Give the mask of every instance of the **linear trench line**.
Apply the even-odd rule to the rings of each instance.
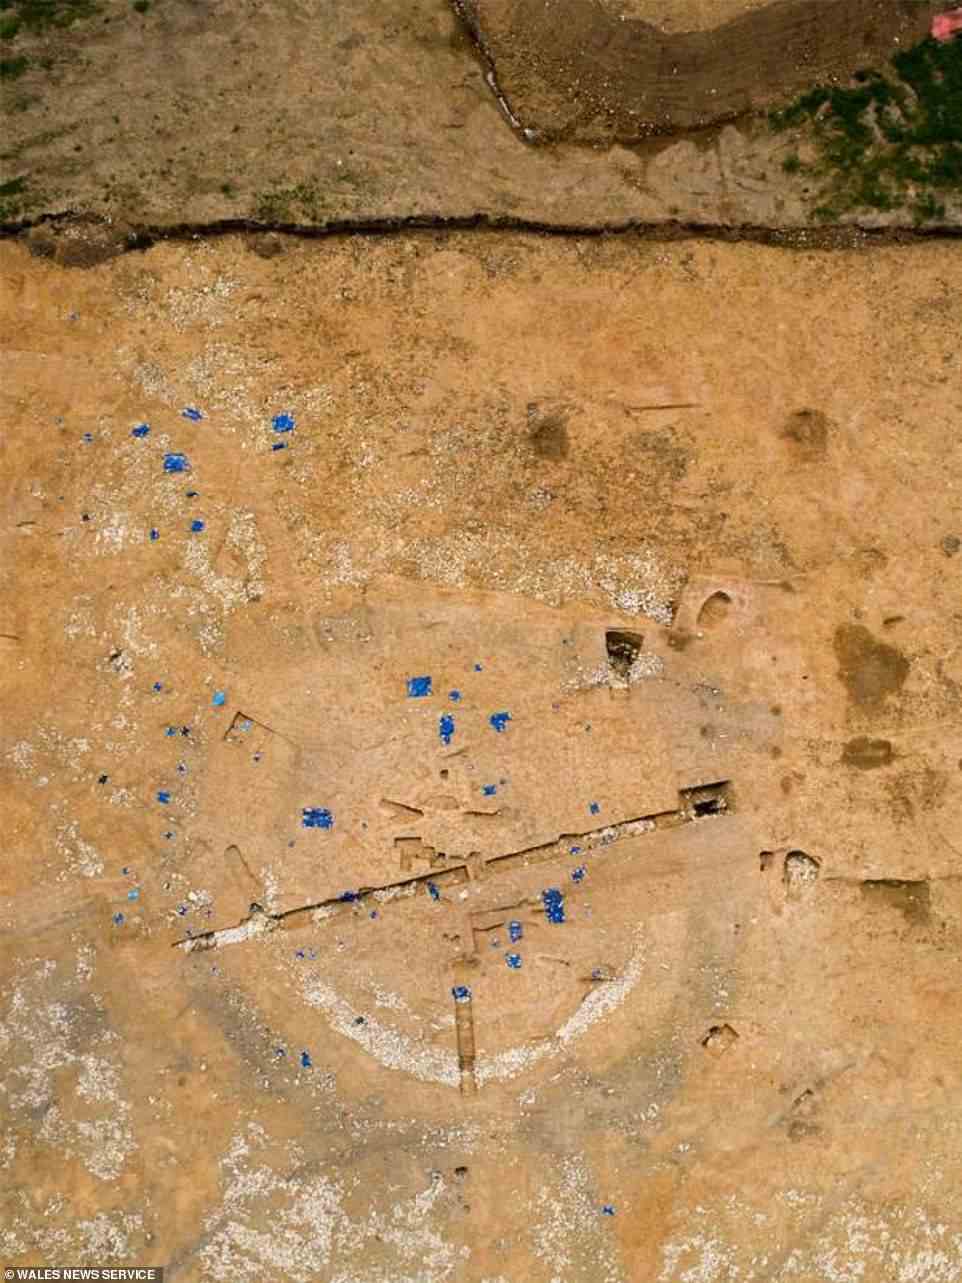
[[[344,219],[309,224],[242,218],[216,219],[206,223],[137,224],[120,243],[111,244],[107,258],[148,250],[158,243],[188,241],[251,233],[275,233],[307,240],[354,236],[389,236],[467,232],[484,232],[566,238],[637,237],[661,244],[695,239],[727,243],[749,242],[792,250],[863,248],[870,245],[906,244],[928,239],[957,239],[962,237],[962,226],[945,225],[926,227],[877,227],[853,221],[828,227],[818,223],[782,228],[750,223],[726,224],[674,219],[658,221],[628,218],[609,222],[558,222],[478,211],[459,215],[422,214]],[[0,223],[0,239],[10,239],[41,227],[85,227],[110,230],[109,218],[83,210],[71,209],[40,214],[35,217]]]
[[[577,844],[583,852],[610,848],[620,840],[649,832],[673,828],[701,819],[729,814],[734,808],[730,781],[726,780],[680,790],[678,808],[593,829],[580,834],[565,834],[553,841],[488,859],[482,868],[496,872],[520,867],[524,868],[569,855],[571,844]],[[376,887],[366,887],[276,914],[267,913],[260,905],[253,905],[250,914],[238,924],[174,941],[172,946],[190,953],[242,942],[282,929],[294,929],[306,924],[300,921],[309,915],[321,913],[326,917],[353,911],[353,906],[381,898],[393,892],[416,894],[420,886],[428,893],[430,883],[436,888],[463,884],[469,880],[468,861],[463,861],[446,869],[421,874]]]

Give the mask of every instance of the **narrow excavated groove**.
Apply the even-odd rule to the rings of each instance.
[[[225,742],[233,733],[242,727],[244,723],[249,723],[253,726],[257,726],[271,734],[279,737],[296,746],[296,742],[284,733],[279,731],[254,717],[239,711],[233,718],[222,738]]]
[[[462,0],[450,0],[451,6],[457,20],[469,39],[482,70],[484,80],[493,94],[502,113],[516,134],[526,142],[536,142],[539,137],[537,131],[527,128],[513,111],[499,83],[494,59],[477,24],[472,22]]]
[[[479,1087],[476,1071],[476,1045],[473,997],[471,986],[471,960],[462,957],[454,966],[454,983],[452,989],[461,1095],[471,1097],[477,1094]]]
[[[947,225],[923,227],[890,227],[864,226],[856,220],[828,227],[814,223],[790,229],[756,224],[725,224],[671,219],[658,222],[636,219],[599,223],[558,222],[480,212],[453,216],[423,214],[400,217],[345,219],[316,224],[283,223],[244,218],[214,220],[208,223],[137,224],[123,238],[104,246],[104,259],[152,248],[155,244],[216,238],[244,234],[275,234],[308,240],[358,236],[388,236],[469,232],[510,233],[562,238],[631,237],[658,243],[696,239],[725,243],[750,243],[806,251],[817,249],[851,250],[876,245],[905,244],[934,239],[957,239],[962,237],[962,227]],[[110,230],[111,220],[80,211],[70,210],[0,224],[0,239],[10,239],[44,227],[81,226]]]
[[[418,818],[423,818],[424,813],[423,809],[418,808],[387,798],[382,798],[381,803],[382,807],[394,808],[394,814],[398,814],[398,819],[402,816],[409,815]]]
[[[266,914],[259,904],[252,907],[251,915],[233,927],[214,930],[173,942],[173,946],[190,952],[238,942],[279,928],[300,925],[295,919],[311,914],[349,911],[351,905],[365,902],[373,896],[408,891],[415,892],[420,885],[433,894],[447,883],[462,884],[470,879],[473,865],[481,866],[475,873],[530,865],[572,855],[571,845],[576,844],[580,853],[609,847],[621,839],[728,814],[734,809],[730,780],[680,790],[678,809],[635,818],[576,834],[561,834],[557,840],[485,860],[470,856],[447,868],[400,879],[377,887],[364,887],[277,914]],[[251,927],[256,916],[259,925]]]
[[[476,1055],[476,1043],[474,1030],[473,1001],[470,997],[463,1001],[455,1001],[455,1016],[461,1093],[465,1096],[477,1095],[478,1085],[475,1071]]]

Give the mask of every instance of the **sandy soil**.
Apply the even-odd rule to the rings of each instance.
[[[962,760],[958,386],[962,255],[952,243],[824,254],[712,243],[426,234],[305,241],[268,236],[166,244],[79,272],[0,244],[2,554],[0,784],[5,856],[0,864],[0,1254],[6,1263],[158,1263],[178,1282],[643,1283],[952,1280],[962,1267],[959,765]]]
[[[606,8],[618,18],[639,19],[652,24],[664,31],[673,33],[700,30],[711,30],[754,10],[760,10],[771,4],[773,0],[603,0]]]

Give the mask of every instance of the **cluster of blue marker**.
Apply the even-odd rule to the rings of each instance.
[[[130,887],[125,895],[128,902],[137,902],[140,898],[140,887]],[[126,920],[125,914],[121,911],[116,911],[112,916],[112,921],[115,926],[122,926]],[[130,877],[134,876],[130,868],[124,865],[121,872],[124,877]]]
[[[181,451],[171,451],[164,454],[162,463],[163,471],[168,474],[183,474],[191,471],[191,464],[187,455]],[[271,426],[275,434],[289,434],[295,429],[295,420],[292,414],[284,412],[272,417]],[[205,416],[201,410],[193,406],[187,406],[182,412],[182,417],[194,423],[204,420]],[[131,429],[131,436],[143,441],[150,435],[151,429],[149,423],[139,423]],[[202,519],[196,518],[191,521],[189,529],[192,534],[203,534],[207,525]],[[286,449],[289,441],[285,440],[272,442],[272,451]],[[149,532],[150,541],[160,540],[160,531],[156,528],[151,528]],[[190,490],[186,492],[187,498],[196,498],[199,493],[195,490]],[[84,440],[93,440],[89,433],[84,435]]]
[[[295,428],[295,421],[293,415],[286,413],[281,413],[273,417],[272,422],[273,431],[278,434],[283,434],[290,433]],[[272,452],[277,452],[288,448],[288,442],[286,440],[274,441],[271,446]]]
[[[564,896],[560,889],[554,888],[547,888],[542,893],[542,900],[546,918],[550,923],[561,924],[565,922]]]
[[[546,918],[552,924],[563,924],[566,920],[564,893],[558,888],[547,888],[542,893],[542,901]],[[406,686],[408,698],[426,698],[433,694],[433,683],[431,675],[416,675],[407,678]],[[439,719],[439,735],[442,745],[449,746],[455,733],[455,719],[450,713],[443,713]],[[488,723],[496,733],[503,734],[513,718],[508,711],[498,711],[488,715]],[[522,967],[522,956],[514,950],[504,954],[506,965],[516,971]],[[583,882],[587,875],[587,867],[582,864],[571,870],[571,878],[576,884]],[[513,944],[521,938],[522,928],[519,922],[512,921],[509,925],[509,938]],[[466,1001],[470,995],[463,985],[453,990],[457,1001]],[[497,786],[492,783],[482,785],[482,794],[488,798],[497,794]],[[440,900],[441,894],[435,883],[428,881],[427,890],[433,900]],[[600,815],[600,802],[591,801],[587,807],[591,815]],[[451,701],[457,703],[463,698],[460,690],[453,690],[448,693]],[[574,845],[570,850],[572,854],[580,853],[580,848]],[[482,671],[481,664],[475,664],[475,671]]]

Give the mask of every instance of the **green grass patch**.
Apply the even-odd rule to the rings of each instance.
[[[928,37],[911,49],[896,53],[884,73],[874,70],[858,71],[848,87],[817,86],[785,107],[768,115],[773,130],[807,129],[815,145],[816,161],[805,169],[820,183],[814,215],[824,221],[855,210],[910,210],[918,223],[943,216],[945,195],[962,190],[962,41],[939,42]],[[802,167],[791,154],[782,164],[787,173],[798,172]]]
[[[259,221],[267,223],[295,223],[320,221],[325,211],[324,202],[314,183],[301,183],[290,187],[277,187],[260,195],[255,203],[255,216]]]
[[[26,203],[24,199],[27,193],[28,183],[25,175],[0,183],[0,222],[7,222],[12,221],[19,217],[24,211]]]
[[[30,60],[25,56],[17,56],[12,58],[0,59],[0,80],[7,80],[12,81],[17,79],[25,73],[28,68]]]
[[[69,26],[76,20],[89,17],[98,12],[99,6],[96,0],[0,0],[0,13],[4,14],[3,22],[16,22],[14,34],[22,30],[36,33]]]

